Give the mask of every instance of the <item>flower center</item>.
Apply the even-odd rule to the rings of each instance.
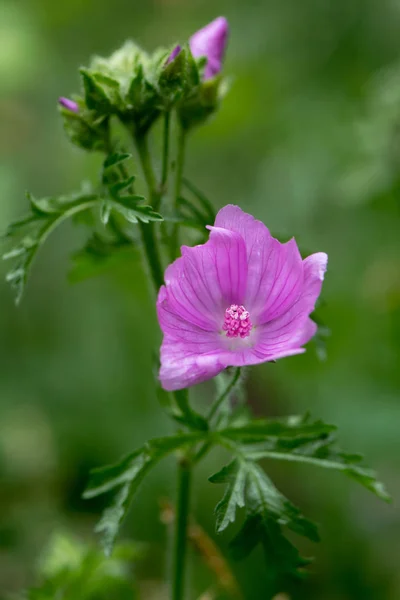
[[[232,304],[229,308],[226,309],[224,322],[222,329],[226,332],[226,336],[230,338],[239,337],[244,338],[250,335],[252,325],[249,313],[244,306]]]

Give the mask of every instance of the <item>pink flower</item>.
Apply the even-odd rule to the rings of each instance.
[[[68,98],[62,97],[60,97],[58,101],[61,106],[72,112],[77,113],[79,112],[79,108],[78,104],[74,101]]]
[[[222,67],[222,60],[224,55],[229,29],[228,23],[226,17],[218,17],[203,28],[194,33],[190,39],[190,48],[192,53],[195,58],[206,57],[207,59],[204,75],[205,80],[211,78],[219,73]]]
[[[191,386],[213,377],[229,366],[240,366],[256,364],[305,352],[302,346],[310,340],[318,327],[309,317],[319,296],[327,264],[327,254],[316,253],[303,260],[294,239],[284,244],[273,238],[264,224],[234,205],[228,205],[219,211],[207,242],[192,248],[182,246],[182,256],[168,267],[165,274],[165,286],[161,287],[157,302],[158,317],[164,336],[161,348],[160,380],[165,390],[175,390]]]

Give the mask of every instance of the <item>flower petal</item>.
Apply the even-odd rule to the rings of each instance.
[[[192,53],[195,58],[206,57],[207,61],[204,74],[204,79],[206,80],[220,72],[222,65],[222,61],[225,51],[229,29],[228,23],[225,17],[218,17],[201,29],[194,33],[190,39],[190,48]]]
[[[294,304],[299,297],[303,286],[303,262],[296,243],[294,239],[284,244],[273,238],[265,225],[250,215],[242,211],[238,206],[228,205],[218,212],[214,225],[239,233],[244,239],[247,251],[248,273],[246,296],[244,303],[252,318],[253,324],[262,324],[280,316]]]
[[[158,317],[164,336],[161,348],[161,367],[159,375],[163,388],[169,391],[181,389],[212,378],[225,367],[219,364],[217,355],[220,350],[220,336],[217,332],[206,331],[183,319],[172,310],[168,300],[167,289],[163,285],[160,290],[157,302],[157,309]]]
[[[304,287],[303,298],[307,304],[307,309],[309,314],[314,310],[316,301],[320,294],[324,277],[327,267],[328,257],[326,253],[320,252],[309,256],[303,261],[304,271]]]
[[[167,294],[171,309],[184,319],[205,330],[214,331],[220,330],[223,323],[225,309],[234,303],[241,303],[245,294],[247,275],[246,249],[243,238],[237,233],[218,228],[211,228],[210,240],[205,244],[191,248],[182,246],[182,258],[177,259],[167,270],[165,276]]]

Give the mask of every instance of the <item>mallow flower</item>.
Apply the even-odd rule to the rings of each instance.
[[[221,16],[215,19],[207,25],[193,34],[189,41],[190,48],[192,53],[195,58],[205,57],[207,60],[204,73],[204,79],[206,80],[215,76],[221,71],[229,30],[228,22],[226,18]]]
[[[79,112],[79,108],[78,104],[74,101],[68,98],[62,97],[61,96],[58,100],[59,104],[68,110],[72,112],[77,113]]]
[[[218,212],[214,226],[208,226],[210,233],[209,241],[202,245],[181,248],[182,255],[166,269],[164,286],[160,289],[157,302],[158,319],[164,336],[161,348],[161,367],[159,376],[164,390],[176,390],[191,386],[214,377],[227,367],[252,365],[305,352],[303,346],[315,335],[317,327],[310,317],[320,292],[327,265],[327,255],[321,252],[313,254],[303,260],[294,239],[282,244],[272,236],[264,224],[234,205],[228,205]]]
[[[218,17],[203,28],[194,33],[189,41],[190,50],[195,58],[205,57],[207,61],[204,72],[204,80],[210,79],[219,73],[222,67],[222,61],[224,56],[229,30],[227,19],[224,17]],[[167,59],[166,64],[171,63],[181,51],[181,45],[176,45]]]

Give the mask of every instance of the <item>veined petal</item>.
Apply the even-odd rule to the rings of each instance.
[[[243,238],[237,233],[218,228],[212,228],[209,241],[205,244],[192,247],[182,246],[182,258],[177,259],[167,270],[165,275],[166,289],[171,310],[177,313],[180,317],[205,330],[214,331],[220,330],[224,320],[224,310],[234,303],[241,303],[246,288],[247,270],[246,250]]]
[[[213,378],[223,370],[225,366],[219,362],[218,355],[208,354],[200,354],[185,355],[185,345],[180,346],[169,340],[165,340],[161,347],[161,366],[159,376],[163,388],[168,391],[183,389]]]
[[[183,343],[185,346],[183,354],[202,353],[215,350],[219,337],[217,331],[208,331],[201,328],[178,315],[172,308],[170,304],[165,286],[162,286],[159,292],[157,303],[157,313],[160,325],[164,335],[164,340],[173,343]],[[179,352],[183,351],[180,348]]]
[[[303,262],[296,243],[294,239],[284,244],[273,238],[265,225],[250,215],[242,211],[238,206],[228,205],[219,211],[214,225],[239,233],[245,241],[247,253],[248,271],[245,305],[249,311],[254,324],[261,324],[280,316],[294,304],[299,297],[303,284]]]

